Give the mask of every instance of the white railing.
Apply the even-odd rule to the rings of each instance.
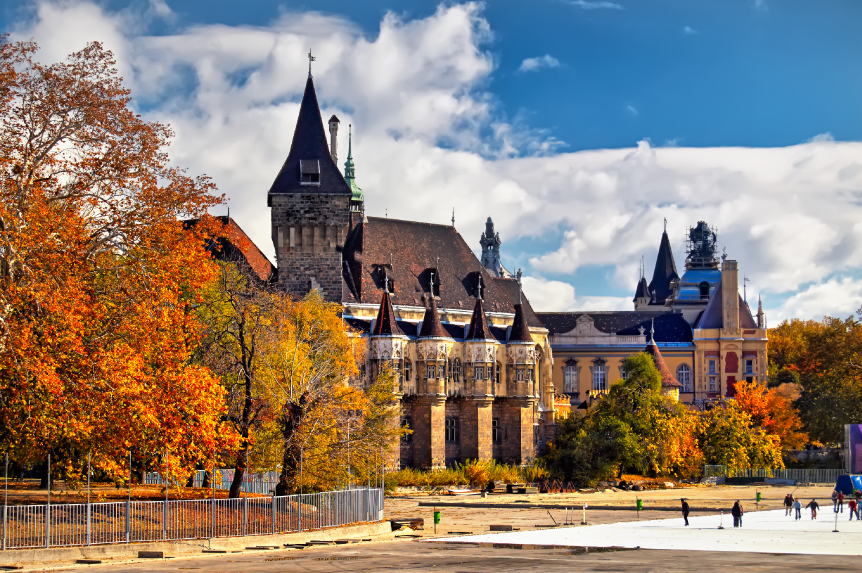
[[[742,469],[727,471],[724,465],[705,465],[704,470],[704,477],[721,477],[732,478],[736,477],[747,478],[770,478],[789,479],[801,483],[809,483],[823,485],[834,485],[840,475],[846,474],[846,470],[840,469]]]
[[[380,521],[383,516],[383,490],[379,488],[360,488],[348,490],[277,497],[194,500],[115,502],[110,503],[3,506],[2,549],[13,549],[158,541],[275,534],[327,528],[355,523]]]

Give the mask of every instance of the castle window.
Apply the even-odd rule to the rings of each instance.
[[[700,282],[699,288],[700,298],[703,299],[709,299],[710,286],[707,281]]]
[[[519,382],[523,382],[525,374],[524,373],[524,368],[517,368],[516,371],[516,375],[515,379]]]
[[[445,418],[445,442],[458,442],[459,438],[459,418]]]
[[[502,368],[500,362],[496,362],[495,377],[495,381],[498,386],[501,382],[501,370]]]
[[[717,361],[712,359],[708,360],[708,391],[713,393],[717,392],[718,385],[717,380]]]
[[[454,362],[452,376],[454,382],[459,384],[461,376],[461,363],[460,359],[456,358]]]
[[[404,380],[408,382],[411,380],[412,372],[412,363],[409,359],[404,362]]]
[[[484,380],[485,378],[485,368],[482,366],[476,366],[475,368],[475,372],[474,379],[477,380]]]
[[[676,373],[676,377],[682,386],[681,392],[692,392],[691,383],[691,371],[690,367],[686,364],[681,364],[677,369]]]
[[[446,362],[444,361],[439,367],[439,376],[442,380],[443,379],[447,378],[447,371]]]
[[[300,183],[303,185],[320,185],[320,166],[318,160],[300,160]]]
[[[579,392],[578,375],[578,367],[574,365],[567,365],[564,369],[564,375],[565,393],[575,393]]]
[[[754,360],[752,359],[746,359],[745,364],[745,374],[748,376],[753,376],[754,372],[753,368]]]
[[[605,367],[603,364],[598,364],[593,367],[593,390],[602,391],[607,390],[607,375]]]
[[[436,365],[432,364],[430,364],[426,366],[426,379],[431,379],[436,378]]]
[[[492,418],[492,439],[493,443],[500,443],[499,418]]]
[[[527,368],[526,372],[527,376],[527,381],[532,382],[535,380],[535,371],[533,367],[529,367],[531,368]]]

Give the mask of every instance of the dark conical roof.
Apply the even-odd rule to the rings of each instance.
[[[662,387],[680,387],[682,386],[676,379],[671,372],[654,341],[651,340],[645,349],[644,352],[651,355],[656,366],[662,378]]]
[[[650,293],[655,296],[654,304],[664,304],[667,299],[672,295],[672,280],[679,280],[667,232],[663,232],[652,280],[648,285]]]
[[[269,195],[297,193],[310,194],[317,193],[322,194],[351,195],[351,190],[332,158],[329,149],[312,78],[308,77],[289,153],[287,158],[269,191]],[[319,161],[319,185],[300,185],[300,161]]]
[[[651,296],[645,277],[641,277],[640,281],[637,286],[635,296],[634,298],[635,302],[638,298],[650,298]]]
[[[484,305],[481,298],[477,298],[466,338],[468,340],[493,340],[494,338],[489,328],[485,314]]]
[[[384,291],[374,328],[371,335],[403,335],[403,332],[398,325],[396,319],[394,309],[392,305],[390,295],[388,291]]]
[[[514,304],[515,315],[509,339],[510,342],[533,342],[532,336],[530,334],[522,304]]]
[[[435,298],[432,293],[430,296],[430,307],[426,310],[419,336],[421,338],[428,338],[439,337],[452,338],[441,324]]]

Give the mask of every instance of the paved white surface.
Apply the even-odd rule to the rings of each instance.
[[[838,555],[862,555],[862,522],[855,519],[850,523],[847,511],[838,514],[838,533],[834,533],[835,515],[830,506],[821,508],[817,520],[811,521],[809,510],[803,510],[802,519],[798,521],[784,515],[784,510],[753,512],[743,515],[743,528],[733,528],[732,518],[728,513],[723,516],[724,529],[718,529],[720,515],[689,517],[690,526],[685,527],[682,517],[670,519],[560,528],[554,529],[447,538],[446,541],[601,547],[617,546],[630,548],[661,549]]]

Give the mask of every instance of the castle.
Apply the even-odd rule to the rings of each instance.
[[[249,271],[298,299],[317,289],[325,300],[342,305],[342,318],[362,343],[358,376],[349,383],[363,388],[385,365],[396,371],[401,423],[414,431],[403,438],[391,465],[435,469],[470,459],[490,459],[518,465],[530,464],[555,432],[555,415],[587,407],[626,374],[621,367],[626,356],[645,351],[653,357],[660,371],[665,395],[696,405],[733,395],[737,379],[766,380],[766,332],[760,308],[755,322],[739,293],[736,261],[716,259],[714,231],[702,222],[690,232],[685,273],[679,278],[665,229],[651,283],[642,276],[636,288],[633,311],[535,313],[520,288],[520,271],[515,277],[501,264],[500,239],[489,216],[480,240],[481,260],[453,226],[365,216],[363,192],[356,182],[351,133],[343,175],[337,167],[338,117],[328,119],[328,142],[310,72],[288,156],[267,194],[277,266],[273,267],[253,244],[242,251]],[[226,218],[226,244],[251,242],[230,218]]]

